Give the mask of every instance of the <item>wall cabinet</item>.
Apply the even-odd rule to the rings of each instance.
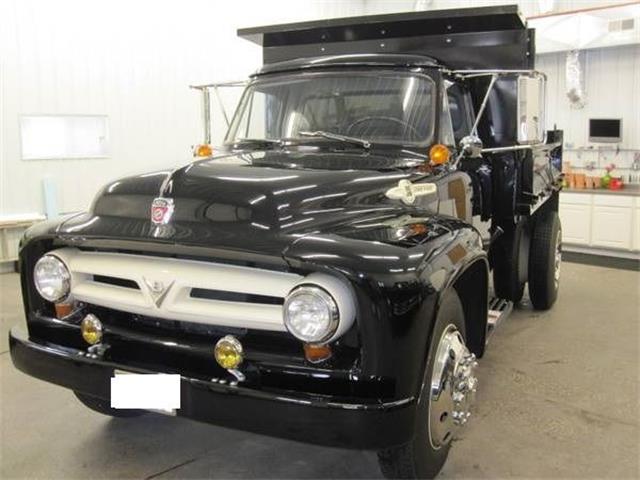
[[[563,192],[560,196],[560,214],[563,230],[563,242],[568,245],[610,249],[626,251],[640,251],[640,198],[622,194],[612,195],[593,193],[579,193]]]

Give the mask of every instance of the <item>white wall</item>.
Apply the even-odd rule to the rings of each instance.
[[[187,85],[243,78],[261,66],[260,47],[236,37],[236,29],[248,26],[362,14],[364,1],[316,0],[246,0],[224,1],[204,0],[162,1],[60,0],[0,0],[0,215],[44,211],[42,179],[49,176],[57,186],[58,208],[61,212],[85,209],[100,186],[122,175],[180,165],[189,160],[191,145],[202,140],[199,95]],[[110,117],[111,159],[98,159],[24,161],[20,159],[19,118],[20,114],[105,114]],[[215,132],[220,139],[222,125]]]
[[[536,60],[536,68],[546,73],[548,77],[547,100],[548,126],[556,125],[564,130],[565,142],[565,159],[570,160],[573,166],[583,166],[593,160],[600,168],[613,161],[621,170],[630,167],[635,153],[640,151],[640,45],[631,45],[621,47],[586,50],[581,53],[587,104],[581,109],[572,109],[566,96],[565,67],[566,53],[556,53],[539,55]],[[572,149],[588,147],[588,118],[622,118],[623,134],[622,149],[632,149],[636,151],[622,151],[617,154],[611,151],[601,153],[577,152]]]

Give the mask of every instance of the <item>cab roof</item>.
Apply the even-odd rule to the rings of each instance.
[[[252,76],[258,76],[266,74],[305,70],[348,67],[371,67],[394,68],[436,68],[441,66],[435,59],[422,55],[396,54],[346,54],[344,55],[337,55],[313,57],[309,58],[301,58],[268,64],[266,64]]]

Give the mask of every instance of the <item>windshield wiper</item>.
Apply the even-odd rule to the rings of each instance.
[[[238,138],[233,143],[233,145],[247,144],[254,145],[281,146],[282,146],[283,142],[282,140],[270,139],[246,138]]]
[[[330,132],[319,130],[314,131],[302,131],[298,132],[300,136],[307,137],[320,137],[358,145],[368,150],[371,146],[371,143],[369,141],[359,138],[346,136]]]

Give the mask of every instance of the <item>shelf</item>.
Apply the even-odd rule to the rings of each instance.
[[[595,153],[610,152],[640,152],[640,148],[626,148],[604,147],[581,147],[573,148],[563,147],[563,151],[582,152],[591,152]]]

